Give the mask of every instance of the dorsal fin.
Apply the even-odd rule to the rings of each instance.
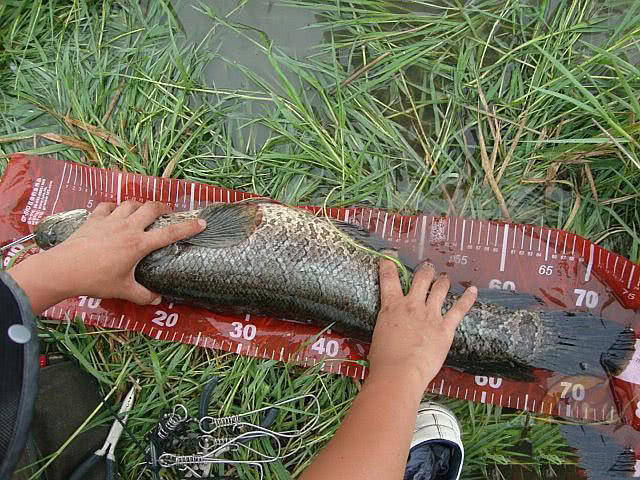
[[[199,216],[207,222],[205,230],[191,238],[185,239],[184,243],[211,248],[225,248],[237,245],[248,239],[260,224],[262,219],[260,208],[256,204],[245,203],[241,204],[217,204],[206,207],[201,210]]]
[[[391,248],[391,242],[385,240],[357,225],[339,220],[329,219],[339,230],[361,244],[376,251],[379,251],[387,248]]]

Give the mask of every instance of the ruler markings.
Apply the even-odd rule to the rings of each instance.
[[[623,262],[623,267],[620,276],[621,279],[625,278],[624,277],[624,273],[626,269],[627,263],[628,263],[626,259],[625,258]],[[618,258],[620,258],[619,256]]]
[[[586,282],[590,280],[592,268],[593,267],[594,255],[594,251],[595,247],[592,243],[590,246],[590,252],[589,259],[586,271],[584,280]]]
[[[539,236],[539,241],[537,251],[540,252],[541,250],[541,245],[543,232],[543,228],[541,226]]]
[[[125,195],[127,198],[128,200],[129,196],[128,188],[129,180],[129,175],[127,172],[125,182]]]
[[[460,242],[460,250],[462,251],[464,250],[465,232],[466,224],[466,220],[463,220],[462,227]]]
[[[443,394],[444,382],[444,378],[441,382],[440,388],[439,390],[439,394],[441,395]]]
[[[66,170],[67,166],[66,162],[63,169],[62,178],[60,182],[56,197],[53,204],[52,209],[52,213],[55,213],[55,209],[58,202],[62,185],[64,177],[64,174]]]
[[[546,245],[545,256],[545,261],[547,261],[548,260],[549,248],[550,243],[551,231],[549,230],[548,232]]]
[[[631,285],[632,281],[636,266],[637,265],[633,264],[632,267],[629,277],[628,283],[627,284],[627,288],[631,288]]]
[[[528,405],[529,395],[527,394],[525,394],[525,397],[524,410],[527,410],[528,409]]]
[[[190,210],[192,210],[194,209],[195,201],[195,184],[192,183],[191,185],[190,194]]]
[[[65,165],[63,169],[63,172],[66,171],[66,167],[69,166],[70,166],[68,175],[66,183],[69,184],[71,178],[72,172],[74,169],[69,165],[65,162]],[[76,169],[77,167],[77,163],[76,165]],[[63,174],[64,176],[64,173]]]
[[[500,225],[496,224],[496,233],[494,242],[494,246],[497,247],[498,243],[499,227],[499,226]]]
[[[481,243],[481,237],[483,222],[481,221],[479,221],[479,226],[478,235],[476,243],[478,245],[482,244]]]
[[[516,250],[515,249],[516,240],[518,231],[517,226],[514,226],[514,231],[512,241],[512,249]]]
[[[616,274],[617,266],[619,258],[620,257],[616,256],[616,259],[614,263],[613,273],[614,277]]]
[[[386,232],[388,217],[388,212],[384,214],[386,215],[385,216],[383,224],[382,237],[384,239]]]
[[[575,235],[573,235],[573,241],[571,254],[572,258],[575,254],[575,249],[577,238],[577,236]]]
[[[146,188],[145,193],[145,197],[148,201],[149,198],[149,194],[150,184],[151,177],[147,176]]]
[[[120,171],[118,174],[117,184],[116,199],[116,204],[119,205],[121,204],[121,194],[122,178],[122,174]]]
[[[454,243],[458,241],[457,229],[458,227],[458,218],[456,217],[454,225]]]
[[[504,224],[504,227],[503,238],[501,255],[500,264],[500,270],[502,273],[505,269],[507,244],[508,240],[509,226],[508,224]]]
[[[486,403],[486,393],[487,392],[483,391],[481,393],[481,400],[480,398],[481,403]],[[475,399],[475,394],[474,396],[474,401]]]
[[[491,222],[488,222],[487,225],[487,231],[486,242],[486,246],[490,245],[489,244],[489,240],[491,229]]]
[[[468,244],[472,244],[473,243],[472,239],[474,226],[474,220],[471,220],[471,223],[469,235],[469,239]]]
[[[96,176],[99,176],[100,180],[100,192],[103,192],[104,190],[102,178],[102,173],[100,173],[96,172]]]
[[[554,253],[557,254],[557,248],[559,236],[559,232],[556,232],[556,236],[554,244]]]
[[[521,245],[520,250],[524,250],[524,243],[526,230],[526,226],[523,226],[522,230],[521,241]]]
[[[421,262],[424,257],[425,238],[426,234],[426,216],[423,216],[421,230],[421,237],[419,247],[419,257],[418,257]]]

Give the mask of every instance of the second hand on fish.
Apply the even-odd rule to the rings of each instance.
[[[198,235],[153,252],[140,261],[135,271],[136,280],[147,288],[171,300],[218,311],[269,314],[323,326],[332,325],[333,330],[370,341],[380,307],[378,275],[378,255],[358,246],[370,247],[374,239],[369,233],[349,224],[315,216],[303,210],[262,201],[234,204],[214,204],[203,209],[164,215],[150,225],[151,230],[199,216],[207,221],[207,228]],[[494,375],[531,381],[533,369],[538,368],[571,375],[615,376],[625,368],[633,353],[635,338],[632,330],[587,313],[542,311],[513,306],[517,295],[492,296],[491,303],[478,300],[459,325],[445,364],[475,374]],[[50,248],[63,241],[84,223],[89,213],[85,210],[72,210],[47,217],[36,228],[36,241],[41,248]],[[444,307],[448,311],[458,296],[449,292]]]

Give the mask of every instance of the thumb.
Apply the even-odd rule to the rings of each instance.
[[[160,304],[162,300],[162,296],[149,290],[136,282],[133,282],[127,290],[127,296],[122,298],[131,301],[139,305],[156,305]]]

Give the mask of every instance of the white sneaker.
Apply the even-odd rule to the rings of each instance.
[[[461,430],[455,415],[447,408],[434,402],[422,402],[419,407],[414,434],[410,446],[409,458],[404,478],[406,480],[459,480],[464,459],[464,449],[461,438]],[[450,455],[448,461],[444,463],[445,474],[441,468],[435,468],[439,460],[442,468],[447,449]],[[432,475],[426,476],[430,471],[436,470]],[[439,476],[436,472],[440,471]]]

